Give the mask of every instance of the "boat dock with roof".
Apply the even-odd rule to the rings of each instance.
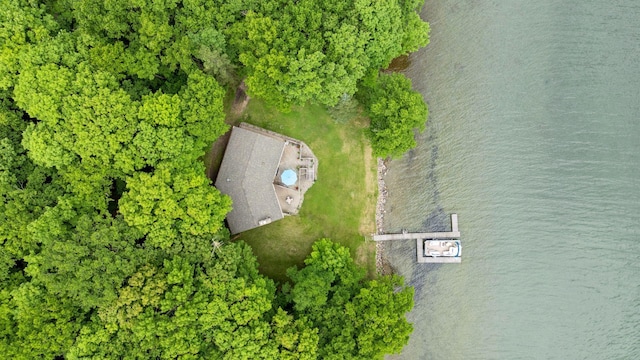
[[[451,214],[451,232],[408,233],[404,231],[397,234],[382,234],[373,236],[374,241],[407,240],[416,239],[416,245],[417,263],[461,263],[461,254],[462,248],[460,240],[460,233],[458,227],[458,218],[456,213]]]

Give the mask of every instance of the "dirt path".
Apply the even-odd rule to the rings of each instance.
[[[234,101],[231,107],[231,114],[236,116],[234,117],[239,117],[244,111],[249,102],[250,98],[246,91],[246,86],[243,80],[236,90]]]

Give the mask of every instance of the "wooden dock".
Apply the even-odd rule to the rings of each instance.
[[[452,226],[451,231],[447,232],[410,233],[405,232],[394,234],[388,234],[374,235],[372,240],[377,241],[408,240],[416,239],[416,247],[417,263],[461,263],[461,256],[453,257],[441,256],[435,257],[429,256],[425,256],[424,245],[424,241],[427,239],[456,239],[460,238],[460,233],[458,227],[458,218],[456,213],[451,214],[451,222]]]

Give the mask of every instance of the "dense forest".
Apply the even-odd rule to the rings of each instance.
[[[413,289],[404,287],[400,278],[390,276],[369,280],[354,263],[347,249],[326,239],[317,241],[303,268],[289,270],[290,282],[279,286],[258,272],[256,259],[247,244],[231,241],[223,221],[233,203],[210,184],[200,159],[212,142],[227,131],[223,103],[226,93],[244,79],[250,94],[281,110],[311,102],[331,107],[357,98],[371,117],[371,141],[377,156],[398,155],[412,146],[414,128],[420,128],[426,119],[426,105],[402,75],[379,73],[394,58],[427,44],[429,27],[416,13],[423,0],[376,1],[372,0],[123,0],[99,1],[51,0],[4,0],[0,9],[0,352],[5,358],[26,359],[42,358],[151,359],[155,358],[298,359],[375,359],[402,349],[412,328],[403,315],[412,308]]]

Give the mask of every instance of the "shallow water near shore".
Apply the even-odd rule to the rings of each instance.
[[[386,357],[396,359],[640,359],[640,121],[640,2],[629,0],[605,2],[563,1],[462,2],[457,0],[427,1],[422,14],[432,27],[431,44],[412,56],[406,73],[430,105],[430,118],[426,130],[418,139],[419,146],[401,159],[391,161],[385,179],[388,191],[384,224],[386,232],[449,229],[449,213],[458,212],[463,246],[463,264],[428,265],[415,263],[415,241],[386,243],[386,256],[408,284],[416,287],[415,308],[408,316],[415,329],[402,354]]]

